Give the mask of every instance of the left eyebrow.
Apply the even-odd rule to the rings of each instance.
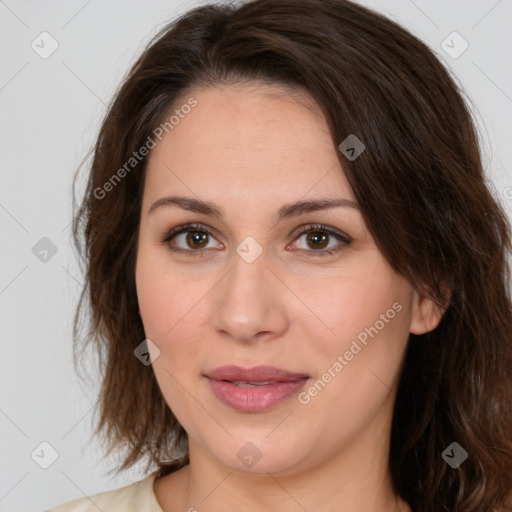
[[[347,199],[339,198],[337,199],[320,199],[305,201],[299,201],[288,204],[280,208],[277,215],[277,222],[289,218],[303,214],[326,209],[337,208],[353,208],[360,212],[360,208],[357,202]],[[222,219],[223,215],[223,209],[212,203],[188,197],[178,196],[170,196],[159,199],[152,204],[148,211],[148,214],[160,207],[169,207],[176,206],[189,211],[215,217]]]
[[[343,198],[337,199],[321,199],[306,201],[299,201],[284,206],[279,210],[277,218],[278,222],[284,219],[300,215],[306,213],[327,209],[344,207],[342,208],[352,208],[360,212],[360,208],[357,202]]]

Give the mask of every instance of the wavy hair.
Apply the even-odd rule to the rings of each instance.
[[[76,311],[74,330],[75,363],[90,343],[97,349],[101,388],[97,404],[100,416],[94,433],[106,441],[107,453],[122,452],[118,473],[144,459],[164,475],[188,463],[188,436],[163,399],[151,367],[142,365],[133,352],[145,337],[138,309],[135,281],[135,267],[139,221],[147,157],[127,169],[126,164],[192,87],[258,81],[307,91],[322,109],[335,147],[353,133],[367,146],[364,154],[352,161],[337,153],[371,235],[389,264],[418,290],[427,293],[446,310],[438,328],[423,335],[410,335],[393,415],[389,468],[395,490],[416,512],[482,512],[512,510],[506,500],[512,488],[512,314],[508,257],[511,251],[510,224],[483,170],[477,130],[462,88],[425,44],[391,19],[348,0],[254,0],[238,5],[205,5],[191,10],[167,25],[149,43],[122,82],[102,122],[93,153],[85,193],[74,214],[73,235],[85,272],[85,286]],[[451,468],[441,454],[455,441],[469,454],[458,468]],[[122,179],[112,179],[125,165]],[[85,335],[81,323],[88,323]]]

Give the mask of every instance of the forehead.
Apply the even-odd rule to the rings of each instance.
[[[171,113],[180,114],[180,108],[192,98],[198,103],[191,109],[183,109],[177,123],[163,135],[149,157],[146,184],[146,193],[153,196],[165,188],[174,192],[180,190],[221,201],[226,194],[269,199],[273,196],[285,199],[297,199],[311,192],[323,196],[330,194],[337,197],[341,194],[347,198],[353,198],[339,161],[336,147],[320,109],[306,92],[287,90],[277,85],[259,84],[236,84],[192,89],[174,103]]]

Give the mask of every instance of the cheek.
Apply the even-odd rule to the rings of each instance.
[[[186,306],[190,301],[186,299],[190,290],[185,281],[169,268],[169,261],[164,251],[151,246],[150,242],[143,240],[138,250],[135,276],[138,302],[141,316],[148,339],[154,336],[155,340],[164,338],[166,334],[186,313]]]
[[[405,312],[409,304],[407,297],[408,291],[408,282],[393,271],[376,251],[367,251],[354,254],[353,263],[325,272],[317,272],[314,277],[306,276],[297,277],[293,283],[294,291],[312,314],[298,316],[294,321],[307,322],[311,329],[315,328],[317,340],[319,333],[323,346],[330,352],[337,352],[359,335],[364,339],[364,333],[376,324],[380,335],[385,333],[393,336],[403,331],[403,325],[409,319]]]
[[[173,303],[174,299],[170,284],[162,277],[162,273],[156,265],[151,265],[145,257],[143,253],[137,262],[136,279],[137,295],[140,313],[147,337],[151,339],[160,339],[166,330],[172,327],[173,318],[171,318],[169,313],[174,310]]]
[[[310,342],[316,358],[316,377],[322,381],[317,385],[318,393],[326,387],[325,399],[337,402],[342,395],[344,404],[351,404],[356,409],[361,406],[362,400],[369,404],[382,399],[392,386],[399,369],[407,343],[410,323],[411,307],[409,286],[406,280],[395,273],[379,259],[372,263],[368,261],[360,268],[351,268],[351,272],[325,281],[324,292],[309,293],[308,299],[311,309],[318,312],[323,325],[314,332],[310,329]],[[311,394],[315,395],[316,391],[311,389]]]
[[[141,248],[138,255],[136,270],[136,283],[139,308],[146,337],[156,344],[160,352],[158,357],[153,360],[152,367],[164,399],[183,425],[187,425],[187,430],[194,428],[190,418],[190,414],[201,414],[201,411],[192,412],[194,405],[183,390],[183,386],[190,388],[190,379],[196,378],[187,373],[197,361],[198,346],[194,341],[199,338],[196,333],[198,323],[190,321],[191,315],[197,315],[197,306],[193,307],[197,300],[195,288],[174,273],[165,270],[165,263],[153,250]]]
[[[205,328],[207,303],[206,296],[210,283],[203,280],[192,281],[180,275],[175,268],[169,268],[169,261],[164,252],[155,250],[148,246],[139,248],[136,269],[136,286],[140,313],[146,336],[158,346],[162,357],[157,360],[155,366],[155,373],[165,360],[165,367],[174,374],[196,357],[198,349],[197,342],[202,337],[197,334]],[[174,363],[179,360],[178,366]]]

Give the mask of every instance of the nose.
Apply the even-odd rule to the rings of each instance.
[[[232,269],[215,289],[214,310],[211,319],[213,329],[219,334],[237,341],[247,342],[272,339],[281,335],[287,330],[288,322],[285,305],[286,298],[286,289],[282,282],[269,267],[264,252],[254,261],[249,263],[236,253]]]

